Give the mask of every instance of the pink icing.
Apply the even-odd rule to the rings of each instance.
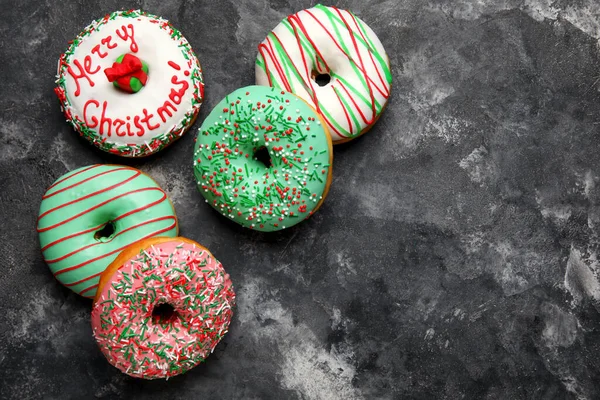
[[[129,375],[148,379],[165,378],[183,373],[200,363],[210,354],[226,332],[231,320],[235,297],[231,281],[220,263],[206,251],[192,244],[181,242],[176,238],[171,241],[148,247],[122,265],[103,288],[92,310],[92,329],[98,345],[110,363]],[[169,303],[175,310],[176,314],[167,320],[160,320],[152,315],[155,305]]]

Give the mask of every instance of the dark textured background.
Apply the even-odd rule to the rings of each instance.
[[[81,29],[94,19],[116,9],[141,8],[171,20],[189,40],[204,66],[207,95],[196,128],[218,100],[234,89],[253,83],[256,46],[285,15],[307,7],[309,2],[276,0],[186,1],[116,1],[0,0],[0,233],[0,398],[276,399],[525,398],[544,399],[600,398],[600,291],[598,251],[600,244],[600,4],[594,0],[433,0],[343,1],[338,5],[352,10],[377,32],[393,63],[394,89],[388,108],[373,130],[358,140],[335,148],[334,179],[328,199],[314,218],[282,233],[267,235],[245,230],[226,220],[205,204],[195,187],[191,164],[194,129],[172,147],[146,160],[129,160],[107,156],[80,139],[65,122],[52,89],[58,56]],[[90,303],[58,285],[42,260],[35,227],[41,195],[56,178],[74,168],[103,161],[137,166],[159,181],[172,197],[180,220],[181,234],[208,246],[230,273],[237,289],[238,307],[230,332],[205,364],[173,380],[149,382],[128,378],[109,365],[96,347],[89,324]]]

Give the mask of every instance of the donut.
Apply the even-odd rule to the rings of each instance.
[[[263,86],[250,86],[235,90],[219,102],[204,121],[197,135],[194,156],[194,171],[199,190],[209,204],[225,216],[245,227],[262,231],[277,231],[294,225],[310,216],[319,208],[326,196],[331,182],[331,169],[333,156],[331,139],[326,125],[313,108],[297,96],[279,89]]]
[[[124,250],[102,275],[99,288],[93,306],[91,319],[93,334],[102,352],[111,364],[130,376],[147,379],[168,378],[185,372],[206,359],[227,332],[233,313],[235,295],[230,278],[221,265],[206,248],[191,240],[178,237],[174,238],[155,238],[139,241]]]
[[[202,102],[204,89],[202,71],[198,60],[187,40],[166,20],[144,12],[131,10],[115,12],[95,21],[83,30],[59,59],[55,91],[67,120],[79,134],[101,150],[127,157],[142,157],[155,153],[179,138],[195,120]]]
[[[74,170],[56,180],[43,195],[37,222],[37,229],[43,257],[58,281],[75,292],[85,297],[94,298],[101,274],[125,247],[139,240],[156,236],[177,237],[178,225],[174,208],[166,194],[151,177],[132,167],[113,165],[92,165]]]
[[[369,130],[378,119],[386,106],[390,93],[392,80],[389,59],[378,37],[365,23],[349,11],[321,5],[287,16],[259,45],[255,67],[256,83],[260,85],[273,86],[293,93],[301,97],[314,107],[323,117],[330,131],[334,144],[343,143],[359,136]]]

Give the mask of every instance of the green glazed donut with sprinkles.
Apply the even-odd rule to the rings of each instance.
[[[131,10],[115,12],[95,21],[79,34],[59,60],[55,90],[67,120],[79,134],[100,149],[120,156],[133,157],[147,156],[160,150],[182,136],[195,120],[202,102],[204,87],[200,64],[189,43],[169,22],[159,17],[140,11]]]
[[[269,232],[288,228],[306,219],[318,209],[326,197],[331,181],[331,172],[333,155],[331,138],[326,124],[312,107],[296,95],[274,88],[263,86],[250,86],[238,89],[225,97],[211,112],[202,125],[196,139],[193,164],[199,191],[203,194],[207,202],[223,215],[247,228]]]

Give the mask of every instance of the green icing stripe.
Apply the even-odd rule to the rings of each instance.
[[[378,61],[380,66],[385,73],[388,84],[392,81],[391,71],[388,63],[381,54],[376,51],[376,47],[364,29],[365,23],[357,17],[352,12],[348,12],[356,19],[360,28],[368,43],[364,41],[362,37],[357,32],[353,31],[352,34],[358,42],[369,49],[371,53]],[[329,18],[336,22],[336,24],[344,29],[347,29],[347,27],[337,14],[332,12],[330,7],[319,4],[314,7],[317,8],[328,14]]]
[[[287,61],[283,64],[287,71],[288,65],[290,70],[294,73],[294,75],[303,86],[307,92],[314,94],[314,91],[311,90],[309,85],[305,83],[293,61],[289,58],[283,48],[282,44],[274,37],[275,41],[273,43],[279,54],[282,60]],[[344,131],[345,129],[341,126],[327,109],[327,108],[320,104],[320,112],[325,116],[326,120],[330,126],[339,131]],[[284,84],[274,86],[285,90]],[[287,76],[289,77],[289,73]]]
[[[308,58],[315,59],[315,64],[317,64],[317,59],[322,64],[324,64],[322,59],[318,55],[306,37],[301,30],[297,30],[299,37],[299,42],[304,50],[307,54]],[[283,20],[282,23],[284,27],[286,27],[290,34],[295,35],[294,28],[288,20]]]
[[[339,81],[343,83],[345,87],[351,91],[354,95],[366,105],[370,105],[370,101],[371,100],[366,97],[358,90],[341,76],[340,76],[336,74],[332,74],[332,78],[338,79]],[[380,112],[382,109],[382,104],[375,99],[375,103],[377,112]]]
[[[337,96],[342,102],[347,110],[350,109],[350,105],[348,103],[345,99],[343,95],[340,94],[338,90],[334,86],[333,90],[336,92]],[[349,115],[354,123],[354,126],[360,127],[360,123],[355,113],[349,113]]]
[[[341,20],[337,23],[334,19],[332,13],[327,10],[327,8],[323,9],[324,8],[316,7],[322,10],[326,13],[334,28],[337,38],[338,42],[346,54],[353,54],[348,48],[344,40],[339,31],[338,26],[343,24]],[[351,58],[352,62],[350,64],[354,72],[356,77],[360,80],[362,86],[362,90],[366,93],[370,90],[367,84],[367,80],[363,73],[359,69],[357,64],[360,60],[355,60]],[[360,41],[363,46],[367,47],[371,51],[375,51],[372,49],[353,32],[352,33],[353,36]],[[370,107],[370,101],[365,103]],[[356,120],[356,115],[353,115],[353,119]],[[349,106],[346,110],[352,110]],[[345,84],[346,87],[353,86]],[[347,31],[346,25],[343,25],[346,30]],[[347,104],[344,100],[343,103]]]
[[[37,227],[44,258],[59,281],[74,291],[87,297],[94,297],[100,274],[116,257],[123,248],[135,241],[154,236],[177,236],[177,224],[174,210],[166,194],[150,177],[131,167],[108,165],[93,165],[72,171],[57,180],[46,192],[41,203]],[[96,240],[95,235],[109,222],[113,223],[114,233],[107,238]]]
[[[329,139],[314,110],[298,97],[279,89],[260,86],[252,86],[236,90],[215,106],[201,127],[197,137],[194,155],[194,170],[199,190],[213,207],[227,217],[246,227],[263,231],[274,231],[295,225],[309,216],[319,203],[324,195],[330,171],[331,152],[329,146]],[[272,165],[268,167],[254,157],[255,151],[263,147],[267,149]]]

